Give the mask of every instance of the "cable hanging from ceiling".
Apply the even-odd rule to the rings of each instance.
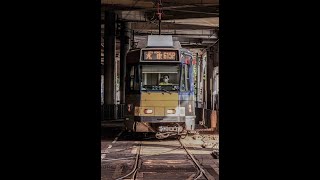
[[[162,6],[162,1],[160,0],[158,0],[157,5],[157,13],[156,13],[158,17],[159,23],[159,35],[161,35],[161,21],[163,13]]]

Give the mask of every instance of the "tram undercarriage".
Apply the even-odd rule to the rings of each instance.
[[[194,118],[183,118],[185,119],[179,122],[146,122],[127,120],[125,122],[125,126],[127,131],[139,133],[149,133],[147,134],[153,133],[157,139],[163,139],[167,138],[171,136],[176,136],[185,137],[190,130],[194,130],[195,122]]]

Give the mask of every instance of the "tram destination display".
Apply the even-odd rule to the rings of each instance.
[[[143,51],[143,60],[148,61],[177,61],[177,51],[158,50],[145,50],[147,51]]]

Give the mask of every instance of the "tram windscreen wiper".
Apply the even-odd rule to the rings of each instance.
[[[149,94],[150,94],[150,90],[148,90],[147,88],[142,90],[145,91]]]
[[[163,89],[162,88],[163,91],[168,93],[171,94],[171,92],[167,90]]]

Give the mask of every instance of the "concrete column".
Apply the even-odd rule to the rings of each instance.
[[[126,66],[126,55],[129,49],[130,45],[130,30],[129,23],[123,22],[121,22],[120,37],[120,102],[121,104],[125,104],[125,84]]]
[[[199,53],[196,53],[196,88],[197,86],[196,95],[196,108],[199,108],[199,99],[200,87],[199,85],[200,83],[199,84],[200,76],[199,66],[200,68],[199,63]]]
[[[108,12],[105,12],[105,18],[104,39],[104,103],[107,104],[116,104],[116,94],[115,96],[116,91],[115,70],[115,54],[116,40],[115,36],[116,34],[115,13],[110,11],[106,11]]]
[[[207,69],[207,73],[206,77],[207,81],[207,87],[206,91],[207,95],[207,109],[213,109],[212,99],[213,97],[213,80],[214,62],[214,48],[212,45],[209,49],[208,47]]]

